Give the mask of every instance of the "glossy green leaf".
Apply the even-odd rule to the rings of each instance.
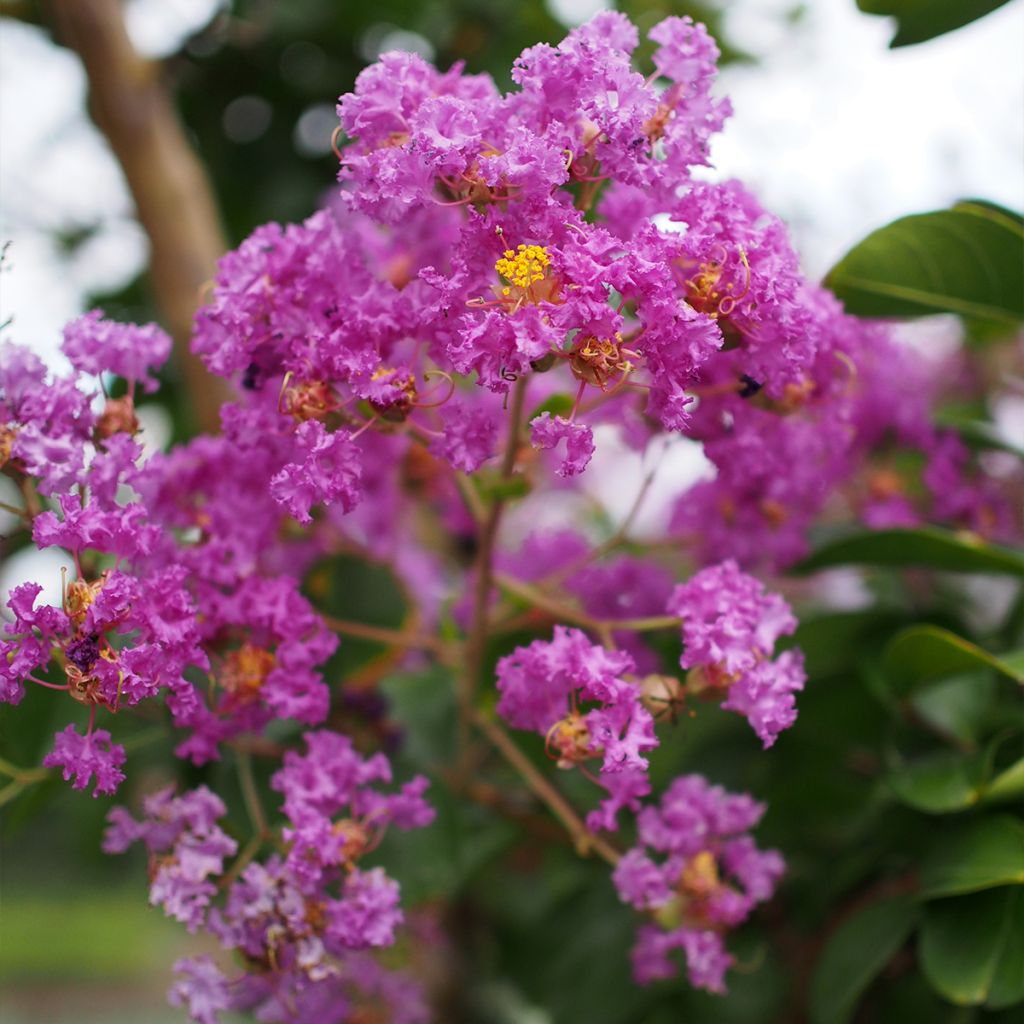
[[[828,940],[816,966],[809,992],[809,1013],[812,1024],[843,1024],[850,1019],[861,996],[907,939],[917,919],[918,908],[909,897],[898,897],[872,904],[847,919]]]
[[[926,898],[953,896],[1009,884],[1024,884],[1024,822],[1009,814],[987,816],[955,829],[944,835],[921,867],[921,895]]]
[[[850,671],[858,662],[865,647],[877,647],[896,631],[901,624],[899,611],[878,608],[851,612],[831,613],[801,620],[795,633],[779,643],[781,648],[796,647],[803,651],[808,675],[817,679]]]
[[[932,625],[910,627],[902,631],[888,643],[883,653],[882,667],[888,681],[899,692],[904,693],[924,683],[957,675],[982,670],[993,670],[1020,684],[1024,684],[1024,673],[1016,662],[1017,654],[1002,658],[991,653],[950,631]]]
[[[907,216],[875,231],[846,254],[827,274],[825,283],[843,303],[848,313],[864,317],[914,317],[944,312],[1012,325],[1024,320],[1024,227],[1016,214],[990,204],[966,200],[947,210]]]
[[[1008,0],[857,0],[858,7],[867,14],[891,16],[897,18],[897,31],[890,44],[893,48],[920,43],[957,29],[978,19],[1004,5]]]
[[[953,532],[930,527],[915,529],[891,529],[859,533],[825,544],[793,568],[794,573],[805,574],[825,568],[844,565],[865,565],[898,567],[919,566],[954,572],[997,573],[1024,577],[1024,553],[989,543],[972,534]]]
[[[886,775],[886,781],[895,796],[903,803],[924,813],[941,814],[963,810],[980,802],[989,775],[991,762],[987,751],[968,755],[954,751],[943,752],[901,764]]]
[[[1018,885],[936,901],[927,905],[919,939],[919,955],[922,970],[931,985],[945,998],[959,1005],[988,1005],[993,1008],[1003,1008],[1024,1000],[1024,891]]]
[[[986,786],[981,800],[985,803],[993,803],[1024,798],[1024,757],[1022,757],[994,777]]]
[[[982,671],[953,677],[915,691],[911,697],[911,706],[916,716],[933,730],[943,735],[956,745],[968,748],[976,747],[986,729],[998,687],[997,682],[988,671]]]

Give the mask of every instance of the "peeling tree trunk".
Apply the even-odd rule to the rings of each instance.
[[[216,261],[226,248],[213,191],[203,166],[191,148],[157,64],[139,57],[126,32],[119,0],[49,0],[51,19],[59,39],[81,56],[88,78],[91,116],[106,137],[123,170],[136,207],[137,215],[151,243],[150,274],[156,301],[175,343],[174,352],[193,412],[196,427],[207,432],[219,429],[218,407],[230,395],[224,381],[208,373],[189,346],[193,318],[203,285],[213,277]]]

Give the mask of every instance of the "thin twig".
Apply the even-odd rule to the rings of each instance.
[[[255,782],[252,767],[251,757],[247,752],[236,751],[236,759],[240,784],[245,805],[257,839],[261,841],[270,836],[270,831]]]
[[[649,632],[678,626],[680,622],[679,616],[655,616],[630,619],[602,619],[594,617],[545,593],[535,585],[518,580],[505,574],[495,574],[493,582],[503,590],[530,603],[533,607],[542,609],[557,618],[600,633],[615,630],[635,632]]]
[[[622,855],[610,843],[590,831],[580,817],[567,801],[529,760],[499,723],[481,713],[474,715],[474,722],[491,743],[520,775],[532,791],[549,809],[568,831],[578,855],[589,856],[591,852],[596,853],[611,865],[617,864]]]
[[[417,635],[401,630],[361,623],[326,615],[321,615],[322,620],[329,629],[340,634],[379,643],[388,646],[433,650],[441,654],[448,654],[448,645],[441,638],[425,634]]]
[[[469,736],[469,722],[473,700],[484,658],[488,633],[488,608],[492,584],[494,547],[506,499],[494,495],[489,512],[480,532],[474,570],[473,612],[469,632],[465,642],[463,670],[459,684],[460,726],[459,734],[460,748],[464,753],[468,748]],[[500,477],[503,481],[511,479],[518,453],[526,390],[526,378],[521,377],[514,387],[505,449],[500,470]]]

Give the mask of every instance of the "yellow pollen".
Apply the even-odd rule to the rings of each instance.
[[[680,880],[680,888],[686,893],[695,897],[707,897],[720,886],[717,862],[713,854],[706,849],[697,854],[688,862],[683,871]]]
[[[506,249],[502,257],[495,262],[495,270],[514,286],[523,289],[543,280],[551,261],[544,246],[520,244],[517,251]],[[509,294],[510,289],[504,287],[503,294]]]
[[[9,426],[2,426],[0,429],[0,469],[9,461],[16,435],[14,428]]]
[[[275,665],[275,656],[270,652],[247,643],[241,647],[227,654],[221,676],[221,684],[228,693],[243,698],[251,698],[257,694],[266,678]]]
[[[74,580],[67,584],[64,599],[64,611],[77,627],[83,622],[90,607],[106,581],[106,573],[101,578],[90,583],[83,580]]]

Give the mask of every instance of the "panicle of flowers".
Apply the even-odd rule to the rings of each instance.
[[[69,323],[63,343],[72,374],[55,376],[28,350],[0,344],[0,469],[25,499],[15,512],[37,546],[67,550],[75,566],[56,605],[41,604],[38,581],[13,588],[0,637],[0,700],[17,705],[29,686],[70,696],[87,724],[67,723],[44,760],[76,788],[111,795],[124,779],[125,751],[100,720],[145,701],[163,701],[182,736],[174,753],[201,765],[248,741],[282,755],[269,785],[281,795],[283,820],[242,849],[221,825],[228,809],[210,789],[149,795],[141,822],[115,807],[104,848],[115,853],[141,841],[150,855],[151,901],[191,929],[210,932],[239,964],[232,973],[206,955],[179,961],[169,999],[203,1024],[240,1010],[272,1022],[354,1021],[366,1007],[399,1024],[421,1024],[429,1015],[417,986],[373,957],[394,943],[404,917],[398,884],[372,858],[386,831],[427,827],[434,817],[421,775],[390,791],[391,763],[328,727],[305,733],[301,752],[265,736],[278,721],[337,725],[324,667],[345,629],[395,642],[369,678],[435,653],[444,663],[458,642],[435,624],[462,626],[464,671],[477,674],[489,630],[553,629],[497,661],[498,715],[513,728],[537,733],[554,765],[586,775],[604,794],[577,831],[612,864],[620,897],[646,916],[632,958],[638,981],[672,976],[671,954],[682,949],[693,985],[720,992],[731,960],[723,937],[771,895],[784,867],[778,853],[759,851],[749,835],[764,807],[691,775],[676,779],[653,805],[649,760],[678,710],[706,697],[745,717],[766,748],[793,722],[805,675],[800,651],[775,648],[797,626],[788,604],[743,569],[785,566],[805,553],[809,529],[841,494],[869,525],[914,524],[929,516],[998,537],[1016,530],[1001,491],[958,439],[929,421],[937,375],[896,343],[888,327],[863,325],[802,273],[784,227],[739,183],[695,180],[731,108],[713,93],[718,50],[703,26],[672,16],[650,28],[651,68],[633,67],[639,32],[622,13],[602,11],[556,46],[534,45],[516,60],[505,96],[487,76],[437,70],[416,54],[385,53],[338,103],[345,144],[337,199],[300,225],[265,225],[221,260],[208,302],[196,316],[193,350],[238,392],[221,410],[221,432],[143,459],[135,397],[152,391],[171,342],[157,327],[113,323],[94,311]],[[715,472],[674,496],[669,542],[706,567],[678,586],[668,564],[635,555],[626,525],[600,545],[573,528],[533,533],[516,549],[501,519],[509,495],[572,499],[608,432],[641,455],[668,434],[698,442]],[[330,619],[317,612],[339,552],[387,567],[411,609],[400,630]],[[669,674],[645,633],[681,624],[683,682]],[[921,487],[891,469],[892,451],[923,452]],[[597,833],[617,831],[636,821],[637,844],[622,856]]]
[[[742,923],[756,905],[769,899],[784,871],[784,863],[778,851],[760,851],[747,833],[759,822],[766,808],[746,795],[731,794],[695,774],[674,779],[656,806],[645,806],[638,815],[638,843],[620,858],[612,878],[622,901],[649,915],[651,921],[640,926],[632,955],[634,977],[641,983],[671,977],[677,972],[669,957],[674,950],[683,950],[691,985],[715,992],[724,992],[724,974],[734,961],[725,946],[722,934]]]
[[[533,730],[544,737],[547,752],[560,768],[584,767],[586,762],[600,760],[599,775],[590,777],[610,792],[592,818],[592,828],[616,828],[616,814],[624,805],[635,808],[637,797],[651,791],[645,774],[649,763],[643,755],[657,747],[653,718],[642,702],[638,684],[626,678],[635,670],[631,656],[592,644],[582,631],[556,625],[552,641],[537,640],[500,660],[497,666],[498,712],[513,728]]]
[[[396,1018],[415,1024],[426,1019],[420,992],[408,978],[385,969],[362,951],[391,946],[404,916],[399,905],[399,885],[379,867],[363,867],[389,826],[401,829],[421,828],[433,821],[434,812],[423,796],[428,780],[418,776],[393,793],[380,792],[379,785],[391,781],[391,768],[383,753],[360,757],[347,737],[322,730],[305,734],[306,754],[290,751],[270,784],[283,795],[283,810],[289,823],[281,831],[283,855],[275,852],[264,862],[241,859],[227,875],[224,860],[237,852],[237,845],[216,823],[227,811],[222,801],[204,787],[175,797],[170,787],[144,799],[145,819],[139,823],[122,806],[112,809],[103,848],[111,853],[123,852],[136,841],[143,841],[151,857],[151,901],[195,931],[202,928],[243,959],[244,973],[229,978],[209,956],[180,961],[175,967],[179,977],[171,991],[171,1002],[188,1007],[195,1021],[217,1021],[222,1011],[257,1009],[261,1020],[290,1022],[314,1021],[331,1004],[348,1011],[378,1002],[393,1009]]]
[[[145,818],[138,822],[121,806],[114,807],[108,814],[109,825],[102,846],[107,853],[123,853],[136,842],[144,843],[150,858],[150,903],[162,907],[167,915],[185,924],[191,933],[204,926],[211,899],[217,894],[217,886],[213,880],[223,873],[225,859],[237,853],[237,843],[220,828],[216,821],[227,813],[223,801],[205,786],[178,796],[174,796],[174,787],[170,786],[146,797],[144,803]]]
[[[796,716],[795,693],[802,689],[805,681],[802,653],[791,649],[770,660],[779,636],[795,631],[796,621],[785,601],[779,595],[766,592],[762,583],[740,570],[734,560],[698,572],[686,583],[674,588],[667,609],[681,618],[684,650],[679,663],[690,671],[685,689],[692,694],[714,698],[725,695],[721,707],[744,715],[767,748],[774,743],[779,733],[794,723]]]

